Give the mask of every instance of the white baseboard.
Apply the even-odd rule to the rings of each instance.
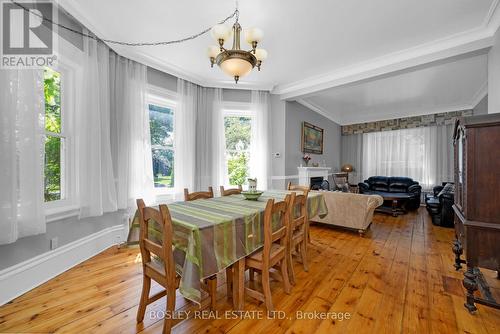
[[[110,247],[119,243],[126,239],[124,238],[126,225],[117,225],[105,229],[30,259],[0,271],[0,306],[23,294],[80,263],[94,256]]]

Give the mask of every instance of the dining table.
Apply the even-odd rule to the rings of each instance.
[[[173,250],[176,270],[181,277],[179,289],[182,296],[200,305],[202,298],[201,281],[218,273],[232,266],[233,278],[233,291],[232,295],[234,308],[238,310],[242,309],[243,302],[245,258],[263,246],[263,223],[265,207],[269,198],[279,202],[294,191],[280,190],[267,190],[256,200],[248,200],[241,194],[190,201],[175,202],[168,204],[173,226]],[[325,201],[321,192],[311,191],[308,196],[307,205],[308,216],[313,217],[317,215],[324,216],[328,213]],[[131,224],[128,240],[129,244],[138,243],[139,215],[136,211]],[[155,240],[161,244],[162,228],[161,224],[154,222],[149,224],[148,238]]]

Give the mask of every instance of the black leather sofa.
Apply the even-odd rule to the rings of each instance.
[[[420,205],[421,187],[419,183],[408,177],[396,177],[374,176],[358,184],[360,193],[365,194],[376,194],[382,196],[384,199],[395,196],[399,197],[406,210],[416,210]]]
[[[454,183],[445,183],[444,185],[433,187],[433,194],[426,195],[426,208],[431,216],[432,222],[433,224],[438,226],[453,227],[454,225],[454,213],[452,207],[454,203]]]

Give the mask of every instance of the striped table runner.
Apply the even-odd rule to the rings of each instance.
[[[262,233],[263,223],[263,215],[268,199],[283,200],[290,191],[272,190],[266,192],[256,201],[245,200],[243,195],[236,195],[197,200],[188,202],[176,202],[168,205],[171,214],[174,227],[174,256],[178,270],[181,275],[180,291],[183,296],[197,303],[201,301],[201,292],[200,281],[224,269],[244,257],[252,253],[263,245]],[[322,216],[327,214],[327,208],[321,192],[310,192],[308,198],[308,212],[310,218],[318,214]],[[130,229],[129,244],[137,243],[139,225],[137,212]],[[161,242],[162,231],[160,225],[150,224],[149,238]]]

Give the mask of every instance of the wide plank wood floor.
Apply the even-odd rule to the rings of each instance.
[[[275,315],[274,319],[241,319],[251,312],[232,318],[224,317],[224,312],[231,309],[231,304],[227,301],[223,274],[219,278],[217,313],[204,314],[219,319],[195,319],[192,312],[189,319],[177,320],[172,333],[399,333],[500,333],[500,311],[478,305],[479,311],[473,316],[464,309],[464,290],[461,284],[463,271],[456,272],[452,266],[453,258],[451,250],[452,230],[433,226],[424,209],[397,218],[376,214],[370,231],[364,238],[355,233],[326,226],[315,225],[311,227],[312,241],[309,253],[309,272],[303,272],[301,264],[296,264],[297,282],[289,296],[285,294],[279,282],[273,282],[273,299],[276,310],[285,312]],[[157,318],[165,308],[165,298],[161,299],[148,307],[144,323],[137,325],[135,319],[141,288],[141,267],[138,248],[111,248],[49,281],[0,308],[0,333],[161,333],[162,321]],[[297,311],[340,312],[351,315],[349,319],[297,319]],[[500,297],[500,285],[492,271],[483,271],[495,295]],[[201,309],[179,296],[176,307],[177,311],[196,311]],[[264,306],[247,297],[245,305],[247,311],[265,311]],[[204,300],[201,308],[207,310],[208,300]],[[160,289],[155,285],[153,293]]]

